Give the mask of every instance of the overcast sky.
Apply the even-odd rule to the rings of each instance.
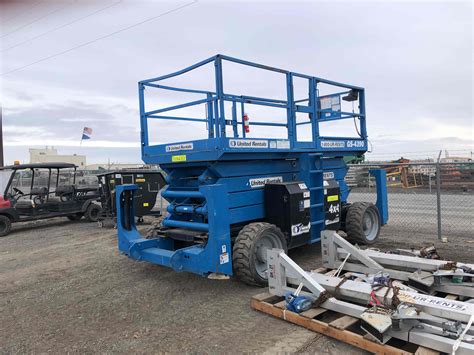
[[[446,149],[453,155],[466,155],[473,150],[473,9],[470,1],[329,2],[259,1],[117,1],[34,1],[1,5],[1,94],[6,163],[16,160],[28,161],[28,147],[54,146],[64,153],[86,154],[89,162],[140,162],[137,81],[173,72],[218,53],[365,87],[368,131],[373,148],[373,157],[396,157],[402,155],[431,156],[435,150]],[[230,80],[225,82],[246,94],[251,90],[264,96],[278,97],[285,81],[242,73],[229,66]],[[188,125],[171,126],[169,121],[164,128],[153,133],[155,142],[162,142],[161,132],[168,141],[189,140],[196,131]],[[185,80],[189,87],[202,87],[213,81],[204,70]],[[83,126],[94,128],[92,139],[79,146]],[[156,98],[155,107],[175,100],[170,95]],[[338,130],[340,126],[334,125],[329,130]]]

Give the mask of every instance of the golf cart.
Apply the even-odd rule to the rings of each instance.
[[[71,220],[79,220],[84,216],[88,221],[96,222],[101,211],[101,207],[98,201],[99,197],[98,186],[76,184],[76,165],[68,163],[36,163],[34,164],[22,164],[0,167],[0,180],[1,186],[5,186],[3,194],[0,198],[0,237],[5,236],[10,232],[12,223],[17,222],[29,221],[64,216]]]
[[[166,184],[165,180],[161,171],[140,169],[125,169],[127,170],[110,171],[97,175],[100,187],[102,211],[98,224],[101,227],[112,226],[116,227],[116,186],[128,184],[133,184],[137,186],[137,191],[134,197],[134,202],[135,216],[137,219],[137,223],[143,222],[143,216],[153,216],[158,217],[162,215],[161,209],[155,209],[158,193]]]

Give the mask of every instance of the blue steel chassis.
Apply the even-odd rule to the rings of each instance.
[[[163,76],[139,82],[139,91],[142,159],[147,164],[159,164],[167,174],[168,188],[161,194],[169,203],[167,216],[162,223],[164,227],[197,231],[205,236],[204,242],[184,244],[163,236],[153,239],[144,239],[134,225],[133,192],[137,187],[124,185],[117,188],[117,206],[119,250],[132,258],[170,267],[178,271],[186,271],[204,275],[214,272],[232,275],[232,241],[240,227],[252,222],[265,220],[263,189],[262,181],[304,181],[310,190],[311,226],[310,244],[320,240],[320,232],[325,229],[324,210],[324,177],[337,179],[341,189],[341,202],[346,203],[349,191],[344,179],[348,169],[343,160],[344,156],[361,155],[367,151],[367,139],[365,105],[365,93],[363,88],[258,64],[222,55],[217,55],[180,71]],[[280,73],[286,82],[286,100],[281,100],[225,93],[222,62],[227,61],[243,65]],[[199,122],[206,126],[209,138],[168,144],[150,145],[148,123],[150,119]],[[287,128],[287,136],[283,139],[246,136],[243,115],[247,105],[258,105],[279,108],[286,111],[287,123],[259,121],[250,121],[250,126],[270,126]],[[215,88],[211,91],[188,89],[158,84],[158,82],[178,76],[210,63],[215,66]],[[203,95],[201,99],[173,106],[145,111],[145,89],[161,89]],[[319,135],[319,123],[344,119],[352,119],[360,124],[359,137],[327,137]],[[377,203],[384,225],[388,218],[384,171],[371,171],[377,182]],[[357,93],[358,112],[344,112],[336,107],[321,107],[322,100],[341,101],[341,96]],[[164,115],[169,112],[206,103],[206,118],[198,118]],[[294,77],[307,80],[309,94],[304,98],[295,100],[293,82]],[[311,130],[312,141],[299,141],[297,135],[297,125],[306,125]],[[328,85],[339,89],[334,94],[318,96],[318,84]],[[225,102],[232,102],[232,113],[230,119],[225,118]],[[307,113],[308,120],[297,123],[296,112]],[[230,135],[226,129],[227,125],[232,128]]]

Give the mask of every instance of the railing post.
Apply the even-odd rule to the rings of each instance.
[[[317,97],[317,81],[313,76],[309,81],[309,104],[311,111],[309,114],[309,118],[311,122],[312,126],[312,140],[315,148],[319,148],[319,126],[318,117],[319,103]]]
[[[441,182],[440,171],[441,173],[440,164],[440,160],[442,152],[441,150],[440,150],[437,161],[436,170],[436,180],[437,202],[437,226],[438,240],[442,241],[442,232],[441,213],[441,185],[440,187]]]
[[[286,76],[287,86],[287,103],[288,107],[287,108],[288,138],[290,141],[290,148],[294,148],[297,139],[296,134],[296,126],[294,108],[295,110],[294,103],[293,80],[292,74],[287,72]]]
[[[366,117],[365,102],[365,90],[363,89],[359,91],[359,111],[361,115],[360,118],[360,128],[361,132],[360,132],[363,139],[367,139]]]
[[[225,111],[223,95],[223,87],[222,64],[222,58],[218,55],[215,59],[215,66],[216,86],[217,102],[219,106],[219,114],[216,118],[216,125],[217,123],[216,131],[220,133],[220,137],[226,137]]]
[[[233,133],[233,137],[236,138],[238,137],[237,120],[237,110],[236,103],[234,100],[232,103],[232,121]]]
[[[245,111],[244,107],[244,103],[245,102],[241,101],[241,117],[242,133],[242,137],[245,138],[246,136],[245,127],[245,123],[243,119],[243,118]]]
[[[141,144],[142,156],[144,156],[144,147],[149,145],[148,144],[148,135],[147,118],[145,115],[144,96],[144,92],[145,88],[143,84],[139,82],[138,86],[139,90],[139,109],[140,113],[141,133]]]
[[[207,110],[208,128],[208,137],[210,138],[214,138],[214,126],[213,107],[213,101],[208,101],[206,106]],[[207,96],[208,100],[212,98],[212,94],[208,92]]]

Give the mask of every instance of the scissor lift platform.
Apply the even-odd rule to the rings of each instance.
[[[350,208],[347,200],[349,189],[344,180],[347,171],[344,156],[363,155],[367,150],[367,138],[365,104],[365,92],[363,88],[242,60],[223,55],[217,55],[177,72],[139,82],[142,160],[149,164],[159,164],[166,174],[167,189],[161,194],[168,202],[168,214],[152,240],[141,237],[133,224],[133,187],[121,187],[119,197],[119,249],[133,258],[203,275],[213,273],[236,274],[247,282],[262,285],[266,284],[265,253],[255,249],[276,246],[285,249],[300,244],[291,242],[295,236],[305,232],[305,245],[320,241],[320,232],[328,227],[325,209],[325,180],[335,180],[340,192],[336,203],[342,216],[341,208]],[[268,223],[264,195],[265,184],[271,183],[298,183],[302,199],[301,212],[310,216],[304,228],[294,223],[295,234],[283,230],[278,224]],[[250,96],[242,92],[230,92],[225,89],[223,63],[279,74],[285,97],[280,99]],[[366,242],[374,242],[378,235],[378,230],[388,219],[384,171],[374,172],[378,183],[377,208],[371,204],[357,206],[368,211],[368,227],[372,232],[361,231],[358,236]],[[166,129],[173,122],[200,124],[206,138],[166,143],[152,132],[151,127],[155,122],[167,122]],[[215,87],[203,90],[171,86],[165,82],[207,65],[213,65]],[[355,137],[320,135],[320,124],[340,120],[348,120],[357,126]],[[197,99],[167,107],[156,107],[150,93],[164,92],[180,94],[194,95]],[[278,121],[273,116],[261,117],[256,107],[270,108],[283,114],[284,122]],[[295,84],[296,79],[306,87],[304,97],[296,97]],[[204,232],[206,236],[191,240],[192,233],[177,234],[184,230]],[[268,133],[272,129],[281,129],[285,133],[277,139]],[[344,101],[353,105],[351,110],[344,110]],[[310,136],[310,141],[297,131],[301,129]],[[263,132],[256,134],[253,129],[264,127]],[[177,134],[184,126],[173,126]],[[183,109],[195,111],[182,115]],[[324,95],[320,93],[324,85],[327,91]],[[260,254],[260,258],[253,258],[254,253]],[[256,240],[264,241],[257,247]]]

